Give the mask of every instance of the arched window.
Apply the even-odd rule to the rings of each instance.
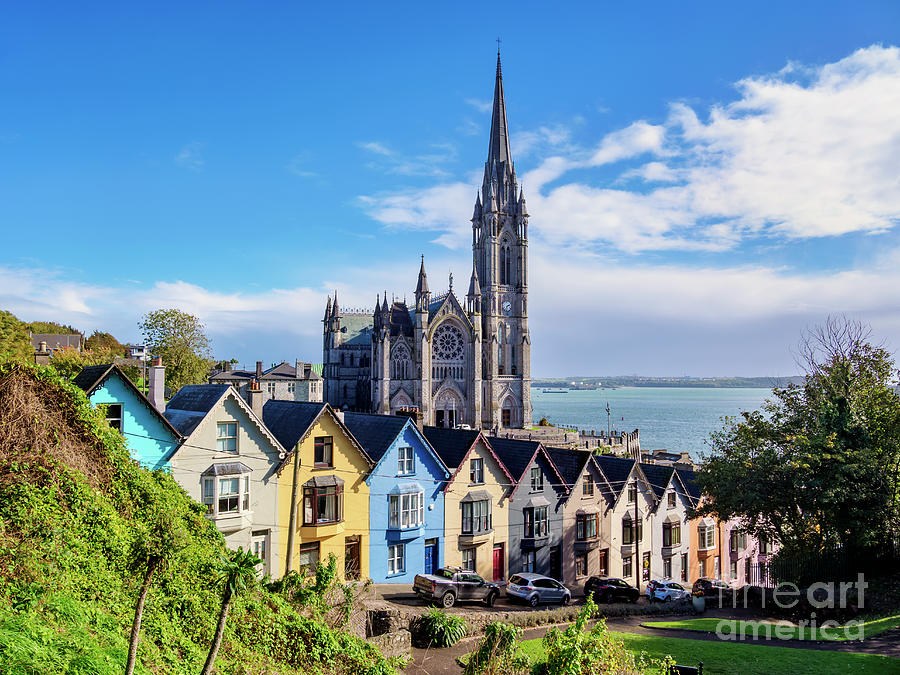
[[[394,349],[391,356],[391,362],[390,366],[392,379],[408,379],[411,371],[410,351],[406,345],[401,342]]]
[[[498,335],[498,374],[503,376],[506,372],[505,365],[505,353],[506,331],[505,324],[500,324]]]
[[[500,251],[500,284],[507,285],[511,283],[511,271],[512,267],[511,252],[508,243],[504,242]]]

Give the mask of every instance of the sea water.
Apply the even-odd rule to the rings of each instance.
[[[607,402],[610,409],[609,421],[613,430],[630,432],[639,428],[641,448],[645,451],[663,448],[673,452],[687,451],[697,460],[708,447],[707,440],[711,432],[722,428],[726,417],[738,416],[741,412],[758,409],[763,401],[771,396],[771,390],[762,388],[701,388],[627,387],[597,390],[570,390],[565,393],[548,393],[534,386],[531,390],[534,424],[544,416],[553,424],[606,432],[607,428]]]

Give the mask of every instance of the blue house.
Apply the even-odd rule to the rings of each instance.
[[[444,564],[444,496],[442,488],[451,473],[410,417],[346,412],[343,421],[376,464],[365,480],[370,488],[369,526],[370,534],[369,576],[376,583],[411,583],[417,573],[431,573]]]
[[[94,407],[103,407],[110,426],[119,430],[123,435],[134,459],[148,469],[159,469],[168,466],[168,461],[183,440],[182,435],[116,365],[86,366],[74,380],[75,384],[84,390]]]

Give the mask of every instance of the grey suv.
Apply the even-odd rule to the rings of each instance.
[[[564,585],[553,579],[540,574],[523,572],[510,577],[506,592],[508,597],[526,602],[533,607],[540,603],[559,603],[566,606],[571,600],[572,594]]]

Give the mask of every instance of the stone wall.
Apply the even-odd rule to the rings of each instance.
[[[368,638],[367,641],[377,647],[384,657],[409,657],[411,653],[411,634],[409,630],[401,629],[374,636]]]

